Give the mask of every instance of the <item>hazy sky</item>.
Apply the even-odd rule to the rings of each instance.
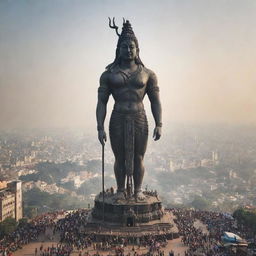
[[[29,127],[78,126],[96,128],[95,113],[97,97],[98,80],[106,65],[113,61],[117,40],[114,30],[109,29],[107,16],[116,17],[116,22],[121,28],[122,16],[130,20],[140,45],[140,56],[145,65],[156,72],[158,77],[163,108],[163,125],[177,122],[210,123],[233,123],[256,124],[256,1],[237,0],[152,0],[128,1],[114,0],[0,0],[0,128]],[[150,121],[152,119],[148,99],[144,99]],[[109,114],[114,100],[111,100],[108,109]]]

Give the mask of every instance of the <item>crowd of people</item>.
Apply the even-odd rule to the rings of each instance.
[[[248,235],[250,233],[247,228],[243,227],[238,227],[235,219],[229,214],[206,211],[193,210],[177,209],[173,209],[171,210],[176,217],[175,221],[178,227],[184,245],[188,246],[188,250],[185,252],[185,256],[191,256],[196,253],[200,253],[206,256],[222,256],[231,255],[232,251],[227,252],[227,249],[223,247],[221,242],[224,232],[231,232],[239,235],[244,238],[249,238]],[[202,227],[196,227],[195,222],[198,220],[205,225],[205,230],[202,229]]]
[[[88,214],[88,210],[83,209],[68,213],[66,217],[59,220],[56,224],[54,228],[54,234],[57,230],[60,234],[60,241],[61,243],[65,242],[66,244],[74,246],[79,250],[87,248],[91,245],[91,241],[90,238],[83,235],[84,227],[86,225],[87,221]]]
[[[55,212],[53,213],[49,213],[43,214],[35,218],[28,223],[27,223],[23,225],[18,225],[17,229],[13,232],[3,238],[0,242],[0,255],[3,256],[11,256],[13,252],[17,250],[22,248],[25,245],[31,242],[36,241],[37,241],[40,234],[45,233],[47,227],[54,227],[55,223],[54,222],[59,215],[63,214],[63,212]]]
[[[60,232],[60,242],[64,243],[70,246],[73,246],[77,251],[84,250],[90,247],[95,251],[115,251],[116,255],[123,255],[122,253],[126,247],[132,244],[136,244],[138,249],[142,247],[148,248],[149,252],[158,252],[162,254],[161,248],[167,245],[167,240],[166,235],[163,234],[156,236],[147,235],[139,237],[126,236],[121,236],[109,234],[100,235],[98,232],[99,231],[86,233],[85,230],[86,221],[88,216],[88,210],[78,210],[69,214],[64,218],[59,220],[56,224],[54,230]]]
[[[197,220],[198,218],[203,223],[208,226],[207,227],[210,232],[210,237],[215,239],[217,240],[221,240],[221,237],[225,231],[228,231],[234,233],[247,240],[248,240],[252,239],[253,235],[253,230],[246,226],[241,224],[239,225],[237,222],[230,214],[218,212],[200,211],[194,211],[194,216]]]
[[[61,244],[53,245],[50,247],[44,248],[43,244],[42,244],[39,249],[39,251],[36,247],[35,252],[35,256],[70,256],[71,252],[73,251],[73,247],[67,245]]]
[[[100,232],[85,232],[89,211],[84,209],[68,212],[58,212],[43,214],[33,219],[27,224],[20,226],[13,232],[0,241],[0,256],[11,256],[14,251],[31,242],[38,240],[40,234],[46,235],[47,228],[52,230],[52,237],[48,236],[49,240],[53,239],[56,233],[60,234],[60,239],[57,244],[52,244],[52,246],[44,248],[43,244],[38,248],[35,249],[35,256],[69,256],[74,251],[79,252],[79,256],[101,256],[100,252],[105,251],[109,255],[124,256],[139,256],[143,255],[152,256],[164,256],[164,248],[167,244],[168,236],[163,234],[156,236],[146,234],[139,237],[109,234],[100,235]],[[214,212],[180,209],[168,209],[175,217],[175,221],[178,228],[182,243],[188,248],[185,253],[185,256],[191,256],[197,253],[207,256],[222,256],[227,255],[221,244],[221,237],[224,231],[227,231],[235,233],[246,239],[251,238],[248,228],[241,226],[238,227],[236,222],[232,216],[228,214]],[[205,230],[195,225],[196,220],[205,226]],[[176,256],[172,250],[168,256]],[[128,246],[132,251],[127,250]]]

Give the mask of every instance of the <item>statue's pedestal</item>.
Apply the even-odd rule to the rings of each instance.
[[[162,204],[158,197],[149,193],[145,193],[145,200],[135,200],[135,198],[117,200],[115,194],[113,195],[109,193],[105,195],[104,206],[104,222],[103,219],[103,199],[102,195],[98,195],[95,200],[95,205],[91,212],[85,230],[87,233],[93,232],[96,234],[101,235],[135,236],[138,237],[150,235],[160,235],[164,234],[169,235],[170,238],[178,237],[178,230],[170,214],[163,209]]]
[[[145,199],[140,201],[133,198],[122,200],[116,200],[114,195],[108,195],[108,193],[105,197],[104,212],[104,221],[112,223],[117,225],[134,227],[144,223],[153,222],[151,221],[161,220],[164,214],[162,208],[161,201],[155,196],[145,195]],[[95,204],[94,208],[92,212],[92,217],[97,220],[103,220],[103,196],[98,196],[95,200]]]

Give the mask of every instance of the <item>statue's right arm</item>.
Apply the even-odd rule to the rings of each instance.
[[[108,74],[106,70],[101,76],[100,79],[100,85],[98,89],[98,100],[96,112],[97,123],[98,137],[101,144],[104,145],[106,141],[106,134],[104,128],[104,123],[106,115],[107,104],[109,97],[110,93],[110,89],[108,83]]]

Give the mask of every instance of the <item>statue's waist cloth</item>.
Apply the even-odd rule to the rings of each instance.
[[[146,150],[148,135],[148,124],[145,112],[144,110],[134,113],[130,114],[117,112],[116,110],[113,110],[110,120],[109,130],[110,138],[112,149],[114,153],[117,160],[126,162],[125,163],[126,176],[132,176],[134,171],[134,163],[137,157],[139,158],[144,156]]]

